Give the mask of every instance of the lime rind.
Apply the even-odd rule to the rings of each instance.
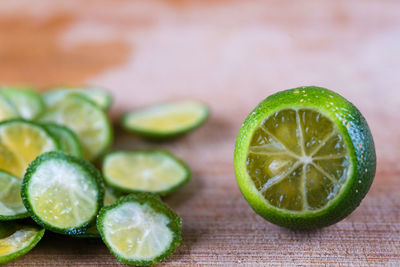
[[[84,158],[90,161],[94,161],[104,154],[112,143],[113,135],[111,124],[105,112],[89,99],[80,94],[75,93],[69,95],[61,101],[57,102],[57,104],[50,107],[43,113],[39,117],[39,121],[43,123],[51,122],[63,125],[74,131],[78,137],[83,147]]]
[[[307,229],[327,226],[335,223],[346,217],[359,205],[371,186],[375,173],[376,159],[374,143],[367,122],[357,108],[341,96],[325,88],[311,86],[297,88],[276,93],[262,101],[249,115],[240,129],[237,137],[234,156],[235,170],[239,187],[244,197],[254,210],[266,219],[280,226],[297,229]],[[270,115],[280,110],[302,108],[313,109],[331,119],[341,134],[348,149],[350,166],[348,173],[348,179],[337,196],[322,209],[313,211],[290,211],[271,206],[265,199],[261,193],[257,190],[247,172],[245,163],[251,139],[256,128]]]
[[[0,193],[0,221],[13,220],[27,218],[29,217],[29,213],[25,208],[22,202],[20,195],[20,189],[22,180],[17,178],[10,174],[4,171],[0,171],[0,184],[2,189]]]
[[[181,234],[182,220],[174,211],[161,201],[160,197],[156,195],[148,193],[135,193],[137,194],[132,194],[122,197],[113,205],[104,207],[100,210],[97,222],[97,226],[103,241],[109,249],[112,254],[122,263],[143,266],[149,266],[157,264],[161,262],[170,256],[182,242]],[[124,256],[117,252],[114,246],[108,240],[106,232],[108,227],[112,226],[104,222],[108,212],[115,210],[127,203],[135,203],[141,205],[147,205],[156,213],[167,217],[169,221],[167,226],[173,235],[169,245],[166,248],[161,254],[151,259],[137,259]]]
[[[83,151],[82,146],[77,136],[72,130],[67,127],[54,123],[46,123],[48,124],[43,124],[43,127],[59,141],[61,147],[61,151],[62,151],[67,154],[69,154],[76,157],[82,158],[83,156]]]
[[[82,95],[88,98],[94,103],[104,110],[108,110],[112,103],[112,97],[110,93],[103,89],[96,87],[85,86],[79,87],[63,86],[55,87],[50,90],[43,95],[44,100],[47,106],[53,105],[67,96],[72,93],[77,93]]]
[[[58,233],[75,236],[82,234],[91,226],[95,224],[97,212],[103,206],[104,190],[104,185],[100,173],[89,163],[83,160],[63,153],[52,151],[43,154],[37,157],[29,166],[27,170],[22,184],[21,191],[22,200],[32,219],[38,224],[48,230]],[[39,169],[42,164],[54,160],[60,160],[68,163],[79,169],[78,172],[84,172],[85,178],[86,179],[90,178],[96,186],[97,193],[96,196],[96,211],[94,211],[92,216],[84,222],[78,225],[71,227],[61,227],[54,225],[38,215],[34,207],[30,198],[30,193],[29,191],[31,182],[35,174]]]
[[[59,142],[44,128],[40,125],[34,122],[22,119],[13,119],[0,122],[0,141],[1,156],[0,158],[6,162],[0,161],[0,169],[10,173],[18,178],[23,176],[27,167],[28,167],[30,161],[35,158],[29,159],[23,158],[19,155],[22,151],[15,151],[7,146],[7,141],[4,140],[6,139],[2,133],[14,125],[17,125],[13,127],[26,127],[25,129],[18,129],[17,133],[25,133],[27,128],[35,129],[36,133],[40,133],[47,142],[41,153],[47,152],[53,150],[59,150],[60,146]],[[24,168],[16,173],[15,164],[20,164],[22,169],[22,163]],[[10,161],[10,157],[16,158],[17,162]],[[28,142],[23,144],[32,145],[36,142]],[[9,155],[1,155],[3,152]],[[14,135],[8,138],[13,138],[16,136]],[[25,146],[24,150],[28,149]]]
[[[45,106],[44,102],[40,94],[36,92],[33,88],[29,87],[0,87],[1,92],[11,101],[19,114],[23,118],[29,120],[35,119],[37,115],[41,113],[44,110]]]
[[[157,194],[163,196],[169,195],[177,190],[183,186],[190,181],[192,174],[188,165],[182,160],[171,153],[165,150],[159,149],[142,149],[144,150],[122,151],[124,150],[114,151],[108,154],[104,157],[103,162],[102,171],[105,182],[111,187],[115,189],[120,192],[127,193],[150,193]],[[109,173],[108,169],[114,166],[109,166],[108,161],[110,161],[114,156],[118,156],[122,158],[129,156],[143,156],[148,158],[155,157],[163,157],[171,161],[183,174],[180,180],[174,184],[169,185],[168,188],[160,190],[146,190],[142,188],[141,189],[123,185],[119,182]],[[135,166],[135,164],[127,166],[126,170],[130,167]],[[130,172],[134,172],[133,168]],[[161,178],[158,180],[162,180]]]
[[[203,103],[195,101],[183,101],[181,102],[174,102],[161,104],[152,106],[139,110],[127,112],[123,116],[121,122],[123,128],[128,131],[147,138],[159,140],[166,139],[170,139],[187,133],[199,127],[206,122],[210,114],[210,109]],[[151,113],[156,113],[158,117],[156,119],[161,121],[166,119],[161,118],[166,116],[168,109],[173,109],[174,107],[180,105],[186,105],[191,108],[195,107],[197,113],[197,118],[194,118],[191,122],[184,126],[178,127],[175,129],[157,129],[143,125],[139,122],[135,122],[135,120],[140,119],[146,122],[146,115],[150,121],[151,117]],[[183,109],[182,111],[183,115],[187,113]]]
[[[37,226],[23,225],[19,225],[12,222],[0,222],[0,264],[4,264],[12,261],[26,254],[35,247],[42,238],[45,232],[45,229],[41,229]],[[22,238],[26,238],[27,235],[32,235],[23,245],[23,246],[13,251],[8,251],[6,254],[5,250],[10,250],[10,245],[17,246],[19,241],[20,243]]]

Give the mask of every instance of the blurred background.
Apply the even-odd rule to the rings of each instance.
[[[197,132],[165,146],[187,160],[194,171],[196,180],[189,185],[186,191],[167,200],[184,217],[184,245],[172,261],[172,265],[209,263],[208,258],[221,261],[229,265],[244,262],[255,264],[273,259],[278,263],[294,263],[337,262],[338,256],[348,263],[354,260],[360,263],[393,263],[400,261],[400,208],[398,204],[400,165],[400,129],[398,123],[400,108],[400,15],[400,2],[396,0],[348,0],[330,1],[308,0],[299,1],[173,0],[164,1],[104,0],[55,1],[1,0],[0,5],[0,84],[16,85],[29,84],[43,90],[58,84],[91,84],[108,88],[115,95],[111,115],[115,120],[123,111],[163,101],[192,98],[202,100],[211,106],[213,113],[209,122]],[[304,85],[317,85],[334,90],[353,102],[367,118],[376,141],[378,160],[378,174],[371,192],[358,210],[343,222],[312,235],[288,232],[265,222],[253,213],[241,196],[235,182],[232,159],[235,136],[243,120],[256,104],[273,92]],[[130,141],[131,136],[117,135],[116,147],[123,148],[150,145],[143,141]],[[330,238],[333,234],[347,236],[339,246]],[[293,254],[281,255],[276,251],[283,246]],[[239,243],[233,242],[232,233],[242,233],[234,237]],[[299,254],[308,256],[307,260],[298,258]],[[52,248],[49,242],[41,251]],[[365,227],[377,231],[365,233]],[[266,240],[274,240],[273,244],[266,245]],[[179,205],[183,200],[188,205]]]

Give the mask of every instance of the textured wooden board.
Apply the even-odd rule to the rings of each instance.
[[[165,200],[183,217],[183,244],[165,264],[170,266],[219,265],[377,265],[400,266],[400,129],[398,125],[400,110],[399,74],[400,64],[400,16],[400,2],[395,0],[337,1],[143,1],[124,0],[74,1],[26,1],[2,0],[0,4],[0,83],[13,84],[29,83],[42,88],[61,83],[89,83],[109,87],[116,99],[110,114],[116,122],[122,111],[166,100],[192,98],[203,100],[211,106],[213,112],[209,121],[199,130],[180,139],[165,143],[150,143],[116,129],[115,148],[164,147],[171,150],[188,162],[194,173],[193,179],[188,185]],[[370,192],[359,208],[350,216],[336,225],[318,230],[306,232],[289,231],[270,224],[255,214],[243,199],[237,187],[233,170],[233,149],[235,137],[240,124],[253,107],[266,96],[279,90],[309,84],[324,86],[335,90],[356,104],[368,120],[376,142],[378,161],[377,175]],[[47,233],[44,239],[31,253],[8,266],[113,266],[118,264],[100,241],[72,240]]]

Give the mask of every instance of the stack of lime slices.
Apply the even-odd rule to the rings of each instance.
[[[104,89],[87,87],[64,87],[56,87],[42,95],[28,87],[0,87],[0,264],[13,260],[29,252],[43,237],[45,229],[60,234],[80,238],[101,238],[118,260],[124,263],[138,265],[154,265],[169,257],[181,243],[181,219],[159,198],[175,191],[190,180],[191,172],[184,162],[169,152],[161,149],[107,152],[113,140],[111,123],[106,113],[111,104],[111,96]],[[206,106],[197,102],[183,101],[128,113],[123,121],[124,127],[138,133],[160,139],[180,135],[198,127],[206,120],[209,112]],[[103,176],[91,162],[103,158]],[[37,225],[20,220],[30,217]]]

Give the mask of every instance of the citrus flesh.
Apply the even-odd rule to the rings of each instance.
[[[115,187],[120,190],[127,193],[140,191],[144,192],[161,193],[168,193],[187,182],[189,178],[190,174],[188,169],[184,163],[177,159],[171,154],[164,151],[150,150],[146,151],[119,151],[108,154],[104,159],[103,168],[104,178],[109,185]]]
[[[25,254],[31,250],[40,240],[44,234],[44,230],[36,226],[24,225],[20,225],[14,224],[10,222],[0,222],[0,265],[11,261]]]
[[[30,120],[35,118],[39,113],[43,111],[44,107],[44,102],[39,93],[35,92],[32,88],[24,87],[1,87],[1,92],[12,102],[19,114],[22,118]]]
[[[17,177],[22,178],[29,163],[39,155],[45,152],[59,149],[58,145],[51,135],[40,126],[34,123],[16,119],[18,120],[11,120],[0,123],[0,170],[4,170]]]
[[[68,128],[67,127],[52,123],[48,123],[48,124],[43,125],[49,133],[55,137],[58,140],[61,147],[60,149],[65,153],[76,157],[83,157],[83,152],[81,144],[78,138],[75,133]]]
[[[370,188],[375,174],[376,162],[374,143],[367,123],[359,111],[349,102],[339,95],[325,88],[311,86],[282,91],[267,98],[258,105],[242,125],[237,138],[235,152],[235,170],[238,184],[243,195],[254,210],[266,219],[278,225],[296,229],[306,229],[322,227],[338,222],[352,212],[360,203]]]
[[[167,206],[161,202],[160,198],[153,195],[141,194],[139,193],[120,198],[118,202],[111,206],[105,207],[101,210],[98,218],[97,225],[103,240],[114,255],[123,263],[138,265],[152,265],[161,261],[172,254],[181,241],[180,233],[181,229],[181,219]]]
[[[9,220],[22,218],[29,217],[29,215],[22,201],[20,193],[21,184],[22,180],[15,177],[5,172],[0,171],[0,189],[1,187],[0,196],[0,220]]]
[[[18,112],[16,108],[12,103],[4,94],[5,93],[0,92],[0,121],[3,121],[9,119],[18,118],[19,116]]]
[[[33,161],[30,165],[25,176],[21,191],[24,203],[34,220],[45,228],[56,232],[74,235],[85,231],[88,225],[93,222],[101,205],[99,205],[99,201],[103,199],[102,190],[99,190],[99,186],[94,168],[86,164],[82,160],[57,152],[51,152],[42,155]]]
[[[125,115],[123,121],[123,125],[126,129],[151,137],[166,138],[182,134],[199,126],[205,121],[208,116],[209,112],[208,108],[203,103],[192,101],[184,101],[158,105],[131,112]]]
[[[46,123],[51,122],[66,126],[75,132],[79,139],[83,147],[84,158],[88,160],[94,160],[100,156],[109,146],[111,144],[112,136],[112,131],[110,123],[104,111],[90,101],[78,94],[71,94],[55,104],[47,108],[47,109],[44,113],[40,115],[39,120]]]

